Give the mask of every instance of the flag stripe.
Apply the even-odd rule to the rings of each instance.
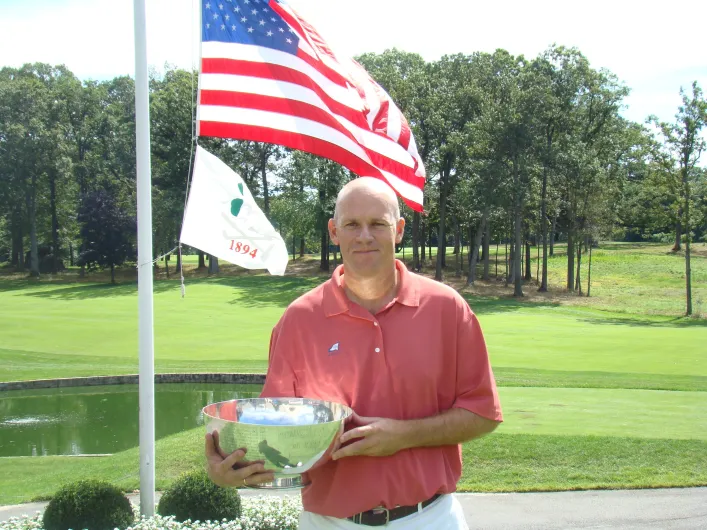
[[[273,128],[256,125],[203,120],[201,124],[202,135],[229,138],[239,138],[247,140],[274,143],[295,149],[301,150],[330,159],[348,168],[358,175],[375,177],[389,182],[411,208],[420,210],[418,205],[422,205],[422,190],[418,187],[406,182],[391,174],[382,171],[355,154],[336,143],[302,133],[283,130],[280,122],[277,128]]]
[[[322,73],[317,66],[299,56],[277,50],[257,47],[238,43],[204,42],[202,46],[202,67],[208,67],[212,66],[218,70],[218,64],[217,60],[230,59],[234,61],[246,61],[254,64],[259,63],[266,67],[275,66],[286,67],[296,72],[300,72],[310,79],[328,93],[336,100],[354,109],[363,110],[363,106],[356,91],[350,87],[350,83],[339,83]],[[229,69],[228,73],[240,74]],[[236,67],[244,63],[234,63]]]
[[[339,79],[343,84],[343,86],[347,86],[350,82],[347,76],[337,71],[335,67],[335,61],[331,60],[327,54],[321,53],[321,46],[326,45],[314,28],[298,16],[290,6],[271,1],[269,6],[276,12],[297,32],[304,38],[307,44],[307,48],[311,48],[313,52],[317,56],[311,56],[306,53],[298,53],[298,56],[309,63],[316,68],[321,70],[322,74],[328,77],[335,82]],[[302,47],[299,52],[303,52],[307,49]]]
[[[313,105],[291,99],[286,99],[251,93],[241,93],[207,90],[203,90],[201,94],[201,103],[204,109],[208,106],[214,106],[260,110],[310,120],[330,128],[344,135],[351,141],[360,145],[372,163],[387,171],[398,174],[405,180],[418,186],[421,178],[415,174],[415,168],[406,165],[411,160],[398,160],[387,157],[375,149],[376,146],[369,146],[369,140],[377,140],[376,136],[367,131],[340,122],[330,113]],[[218,111],[218,121],[238,123],[238,115],[232,115]],[[226,119],[230,116],[234,117],[233,121]]]
[[[372,149],[381,155],[407,167],[413,167],[413,159],[401,144],[393,142],[384,134],[371,131],[360,113],[347,112],[345,107],[333,104],[341,113],[335,111],[314,91],[296,84],[267,79],[229,75],[203,74],[201,80],[200,105],[208,104],[253,107],[252,104],[241,103],[237,97],[228,96],[228,92],[240,94],[263,95],[288,101],[299,102],[315,107],[328,114],[329,119],[322,123],[336,122],[345,128],[368,149]],[[292,105],[293,110],[302,106]],[[275,106],[279,103],[268,103]],[[285,110],[290,107],[279,107]]]
[[[256,109],[245,109],[245,108],[202,105],[202,112],[201,117],[202,123],[208,121],[257,126],[272,128],[279,128],[292,133],[299,133],[337,144],[370,165],[375,165],[368,152],[360,143],[341,132],[333,128],[312,120],[295,116],[290,114],[286,115],[274,112],[269,112]],[[423,178],[415,175],[411,168],[405,168],[405,174],[398,176],[412,185],[419,186],[424,185]],[[388,163],[382,170],[387,171],[404,168]]]
[[[287,67],[237,60],[222,60],[204,59],[202,66],[202,74],[205,79],[213,75],[220,75],[224,77],[221,85],[222,89],[232,89],[236,91],[241,91],[239,83],[246,81],[248,77],[271,80],[298,85],[309,90],[316,95],[327,108],[361,127],[369,128],[363,113],[350,105],[351,101],[349,94],[336,91],[329,91],[303,72]],[[279,86],[280,91],[284,91],[287,87]],[[227,78],[231,78],[231,82],[227,82]],[[230,88],[225,88],[226,84]]]
[[[262,63],[263,56],[254,52],[254,46],[214,42],[204,42],[203,47],[202,72],[203,80],[201,84],[202,91],[209,88],[205,84],[210,74],[221,74],[232,79],[232,83],[222,82],[219,87],[226,89],[226,84],[238,92],[240,82],[247,81],[247,77],[276,80],[299,85],[310,90],[318,96],[325,107],[371,134],[377,134],[385,143],[378,141],[376,149],[384,156],[399,161],[407,159],[413,164],[410,154],[402,144],[394,141],[386,134],[387,122],[376,124],[382,128],[371,131],[372,123],[366,120],[362,112],[354,108],[356,102],[350,91],[332,83],[317,70],[312,68],[293,55],[275,50],[265,49],[262,53],[267,56],[269,63]],[[373,117],[387,111],[391,105],[387,97],[384,105],[379,109],[370,109]],[[376,94],[372,98],[374,103],[379,100]],[[398,109],[393,105],[391,112],[395,111],[399,113]],[[291,88],[286,97],[291,97]],[[274,90],[283,90],[281,86]],[[310,103],[312,98],[306,98]]]
[[[337,56],[312,26],[281,0],[255,0],[256,6],[250,4],[249,0],[229,0],[228,10],[221,4],[206,2],[202,5],[202,46],[197,113],[197,130],[200,135],[268,142],[306,151],[335,160],[359,175],[368,175],[383,179],[415,210],[422,211],[422,196],[425,183],[425,171],[407,121],[385,90],[355,61]],[[236,14],[243,7],[242,15],[231,18],[231,4]]]

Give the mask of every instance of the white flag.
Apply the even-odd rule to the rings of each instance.
[[[288,261],[288,253],[284,241],[260,209],[241,177],[214,155],[197,145],[191,186],[180,239],[182,243],[201,250],[215,257],[249,269],[267,269],[272,275],[283,275]]]

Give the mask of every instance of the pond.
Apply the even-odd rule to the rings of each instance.
[[[139,428],[138,385],[112,385],[34,390],[21,390],[0,392],[0,457],[17,456],[77,455],[110,454],[138,446]],[[155,426],[156,440],[203,424],[201,410],[206,404],[237,398],[257,397],[262,385],[209,384],[181,383],[179,384],[155,384]]]

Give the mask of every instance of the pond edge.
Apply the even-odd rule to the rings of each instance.
[[[74,387],[85,386],[139,384],[139,374],[129,374],[127,375],[82,377],[4,382],[0,382],[0,391]],[[165,374],[155,374],[154,383],[219,383],[242,384],[265,384],[265,374],[215,373],[167,373]]]

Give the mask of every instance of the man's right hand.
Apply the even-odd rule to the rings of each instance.
[[[246,448],[239,449],[230,454],[226,454],[219,446],[218,431],[207,433],[205,439],[205,451],[207,462],[207,470],[210,478],[216,485],[236,487],[252,486],[274,481],[274,472],[265,469],[263,460],[251,462],[244,459]]]

